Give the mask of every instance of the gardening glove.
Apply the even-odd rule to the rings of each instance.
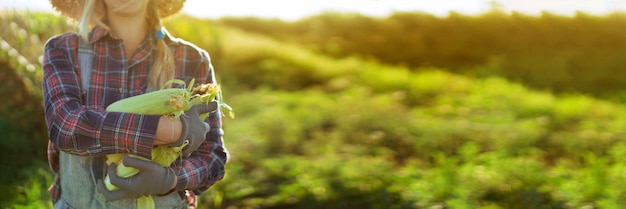
[[[113,162],[108,168],[108,173],[111,183],[119,188],[113,191],[109,191],[102,180],[98,180],[97,184],[99,192],[103,194],[106,199],[111,201],[129,198],[136,198],[147,195],[159,195],[168,193],[174,186],[177,177],[172,169],[164,167],[154,162],[140,159],[126,155],[123,159],[123,164],[128,167],[133,167],[138,169],[141,171],[134,176],[127,178],[119,177],[116,172],[116,166]]]
[[[214,111],[218,108],[217,102],[212,102],[207,104],[199,104],[192,107],[182,115],[181,114],[180,120],[182,124],[182,130],[180,138],[175,143],[168,145],[175,147],[181,146],[185,140],[189,140],[189,144],[182,149],[182,156],[189,156],[193,152],[203,143],[206,138],[206,134],[209,132],[210,128],[209,124],[204,122],[205,121],[200,120],[200,115],[205,113],[209,113]]]

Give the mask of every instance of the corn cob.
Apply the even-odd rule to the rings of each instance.
[[[106,110],[112,112],[122,112],[139,114],[172,116],[177,119],[187,110],[194,105],[213,101],[221,92],[219,86],[212,84],[203,84],[192,88],[195,80],[191,80],[187,89],[181,88],[165,88],[173,83],[186,84],[183,80],[174,79],[167,82],[162,89],[144,94],[123,99],[115,102],[108,106]],[[182,150],[188,143],[186,140],[180,147],[170,147],[166,145],[159,145],[152,150],[152,161],[157,163],[164,167],[168,167],[179,157]],[[121,160],[125,154],[121,153],[107,155],[107,164],[116,163],[116,174],[121,177],[127,178],[133,176],[140,171],[136,168],[124,166]],[[154,209],[154,202],[151,196],[143,196],[137,199],[137,208]],[[233,119],[234,114],[229,106],[219,100],[219,107],[226,110]],[[108,174],[105,178],[105,186],[111,191],[119,189],[110,183]],[[203,121],[208,115],[208,113],[200,116]],[[141,159],[148,160],[139,156],[129,155]]]
[[[190,97],[188,91],[183,89],[170,88],[172,89],[164,89],[147,93],[137,96],[127,98],[113,103],[107,107],[107,111],[114,112],[124,112],[149,115],[166,115],[173,114],[177,118],[183,113],[187,106],[188,101]]]
[[[177,88],[164,88],[174,83],[183,84],[185,82],[181,80],[174,79],[169,81],[159,90],[119,100],[109,105],[105,110],[112,112],[121,112],[151,115],[168,115],[173,114],[175,118],[179,118],[185,111],[191,107],[190,101],[191,95],[191,88],[187,89]],[[193,80],[189,83],[193,86]]]

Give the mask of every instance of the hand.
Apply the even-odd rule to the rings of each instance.
[[[217,109],[217,102],[212,102],[207,104],[199,104],[192,107],[182,115],[181,114],[180,120],[182,124],[182,130],[180,138],[174,143],[169,145],[175,147],[179,146],[183,144],[186,139],[189,143],[182,151],[182,156],[188,156],[194,151],[203,143],[206,138],[206,134],[209,132],[210,128],[209,124],[199,119],[201,114],[213,112]]]
[[[112,163],[108,168],[108,173],[111,183],[120,189],[109,191],[102,180],[98,180],[97,184],[97,188],[104,196],[108,200],[116,200],[128,198],[137,198],[146,195],[161,194],[165,194],[175,187],[177,180],[177,178],[172,169],[164,167],[154,162],[140,159],[126,155],[123,159],[123,164],[128,167],[133,167],[138,169],[141,171],[134,176],[127,178],[119,177],[116,172],[116,165]]]

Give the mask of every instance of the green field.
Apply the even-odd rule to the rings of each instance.
[[[626,155],[626,110],[622,101],[625,82],[623,62],[626,49],[626,16],[617,14],[601,18],[582,14],[575,17],[562,17],[548,14],[538,17],[489,13],[482,16],[451,15],[445,18],[403,13],[384,19],[330,13],[292,22],[251,18],[213,20],[179,16],[164,22],[170,32],[209,51],[227,103],[236,110],[237,119],[224,118],[225,142],[231,154],[226,178],[200,196],[200,208],[342,209],[463,208],[503,209],[528,208],[622,208],[626,203],[626,161],[619,160]],[[41,56],[44,42],[51,36],[74,29],[66,20],[49,13],[4,12],[0,16],[0,31],[0,94],[7,101],[0,105],[0,132],[6,136],[1,140],[0,208],[45,208],[51,206],[46,190],[53,178],[46,161],[46,134],[41,103]],[[505,26],[509,32],[495,36]],[[553,27],[570,28],[564,32]]]

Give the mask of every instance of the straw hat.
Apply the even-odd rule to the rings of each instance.
[[[49,0],[55,10],[59,12],[63,15],[73,19],[78,20],[79,19],[83,9],[85,0]],[[184,2],[187,0],[153,0],[155,1],[159,1],[158,6],[160,11],[159,12],[161,19],[177,13],[183,8]],[[100,2],[96,2],[97,6]]]

